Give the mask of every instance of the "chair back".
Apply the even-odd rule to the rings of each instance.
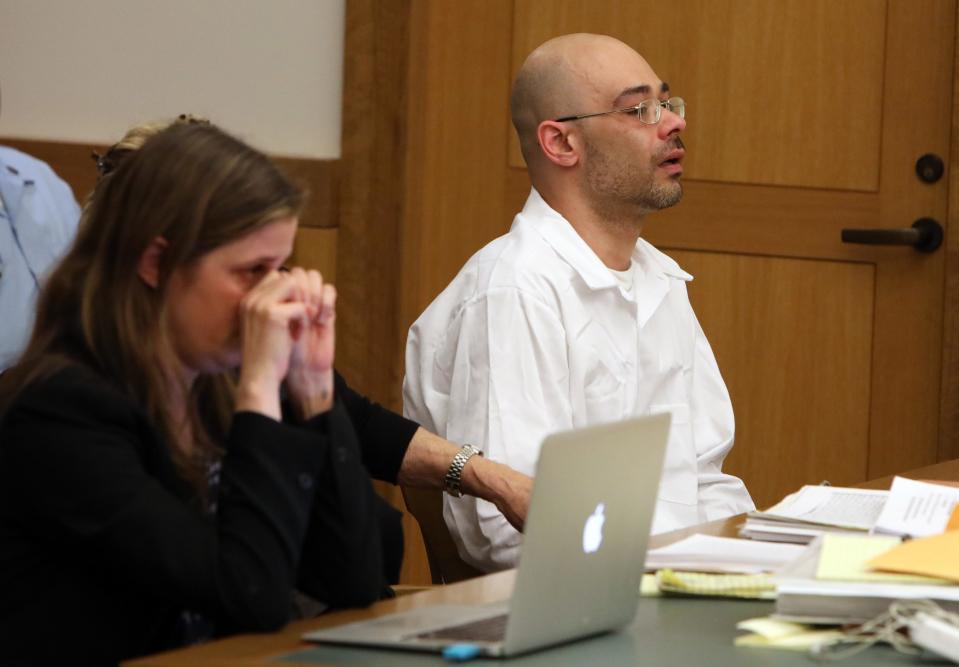
[[[483,572],[468,564],[460,558],[455,544],[447,529],[443,516],[443,507],[442,492],[438,490],[414,488],[403,486],[402,491],[407,508],[417,521],[422,532],[433,584],[448,584],[484,575]]]

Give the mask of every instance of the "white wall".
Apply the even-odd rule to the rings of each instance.
[[[107,144],[119,138],[128,127],[149,120],[167,118],[186,112],[201,114],[267,152],[278,155],[323,158],[339,158],[340,140],[345,0],[0,0],[0,136]]]

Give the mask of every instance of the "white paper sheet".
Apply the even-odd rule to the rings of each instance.
[[[738,573],[750,574],[773,571],[796,558],[806,547],[799,545],[761,542],[732,538],[697,534],[667,546],[647,552],[646,569],[651,570],[666,568],[707,572]]]
[[[788,496],[777,505],[764,512],[750,513],[752,517],[769,518],[865,530],[871,529],[880,515],[888,493],[887,491],[825,486],[815,486],[807,485],[795,493]]]
[[[874,532],[895,535],[915,537],[924,537],[943,533],[951,515],[959,502],[959,488],[895,477],[886,503],[874,527]]]

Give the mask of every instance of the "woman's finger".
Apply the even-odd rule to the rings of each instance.
[[[322,276],[317,270],[311,270],[307,272],[307,277],[309,288],[309,293],[310,303],[313,308],[314,318],[318,317],[322,306],[323,298],[323,291],[324,285]]]
[[[297,301],[290,302],[274,304],[270,309],[270,319],[276,322],[288,324],[296,323],[304,326],[309,320],[309,306],[303,302]]]
[[[297,289],[296,281],[291,272],[271,271],[255,286],[248,292],[244,300],[253,303],[265,302],[270,303],[281,301],[295,300]]]
[[[335,285],[328,283],[323,286],[321,303],[317,319],[322,324],[326,325],[332,323],[335,318],[335,306],[337,294]]]

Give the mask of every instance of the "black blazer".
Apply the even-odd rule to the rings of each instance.
[[[257,413],[237,413],[225,443],[216,513],[209,516],[176,472],[167,447],[144,412],[124,393],[85,367],[73,366],[25,390],[0,422],[0,664],[107,664],[182,644],[184,609],[210,618],[218,634],[278,629],[288,620],[294,586],[333,606],[361,606],[379,598],[386,587],[380,522],[367,468],[378,477],[393,481],[416,425],[355,394],[337,377],[337,402],[332,411],[301,426],[280,423]],[[353,418],[367,445],[358,445]]]

